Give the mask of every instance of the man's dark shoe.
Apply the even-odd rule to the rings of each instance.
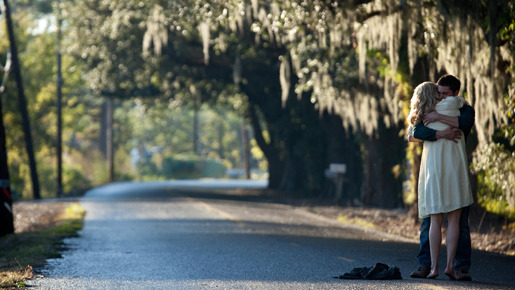
[[[411,278],[425,278],[429,275],[430,271],[430,268],[428,267],[420,266],[417,270],[413,271],[410,275]]]
[[[459,281],[472,281],[471,275],[469,274],[468,270],[463,269],[461,270],[456,270],[455,275],[456,279]]]

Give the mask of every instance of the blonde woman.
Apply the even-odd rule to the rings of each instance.
[[[438,270],[438,260],[442,237],[441,230],[444,212],[446,213],[448,221],[447,238],[447,265],[444,273],[452,279],[455,279],[454,261],[459,237],[459,223],[462,208],[470,205],[473,201],[468,175],[464,138],[462,137],[457,142],[445,139],[439,139],[432,142],[424,141],[420,168],[418,197],[419,201],[419,216],[422,218],[430,216],[431,222],[429,233],[429,238],[431,262],[431,269],[426,278],[435,278],[439,275]],[[459,109],[466,103],[462,96],[450,96],[440,100],[437,85],[430,82],[425,82],[416,87],[411,102],[411,109],[407,122],[412,126],[423,121],[424,116],[432,111],[448,116],[455,117],[460,115]],[[450,126],[439,121],[428,123],[427,127],[436,130],[447,130]]]

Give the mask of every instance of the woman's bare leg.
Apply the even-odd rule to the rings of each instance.
[[[443,214],[434,214],[430,216],[431,218],[431,222],[429,232],[430,253],[431,259],[431,270],[427,278],[436,278],[438,275],[438,260],[442,239],[441,229],[443,217]]]
[[[459,224],[461,213],[461,209],[460,209],[447,213],[448,226],[446,238],[447,244],[447,265],[444,273],[452,279],[455,279],[455,274],[454,263],[457,247],[459,236],[460,231]]]

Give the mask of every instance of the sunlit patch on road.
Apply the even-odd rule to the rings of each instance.
[[[189,198],[186,198],[189,200],[201,206],[211,212],[213,212],[221,216],[225,219],[229,220],[237,224],[237,226],[241,228],[245,227],[245,223],[241,221],[240,221],[230,214],[214,207],[203,202],[197,201],[193,199]]]
[[[349,262],[355,262],[355,260],[343,257],[338,257],[338,259],[343,260]]]

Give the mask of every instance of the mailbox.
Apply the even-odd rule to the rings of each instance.
[[[325,176],[330,179],[334,182],[336,187],[335,190],[335,200],[337,201],[341,199],[343,195],[343,189],[344,175],[346,172],[346,164],[342,163],[331,163],[329,167],[330,168],[325,170]]]
[[[329,169],[331,172],[343,174],[346,173],[346,164],[340,163],[331,163]]]

